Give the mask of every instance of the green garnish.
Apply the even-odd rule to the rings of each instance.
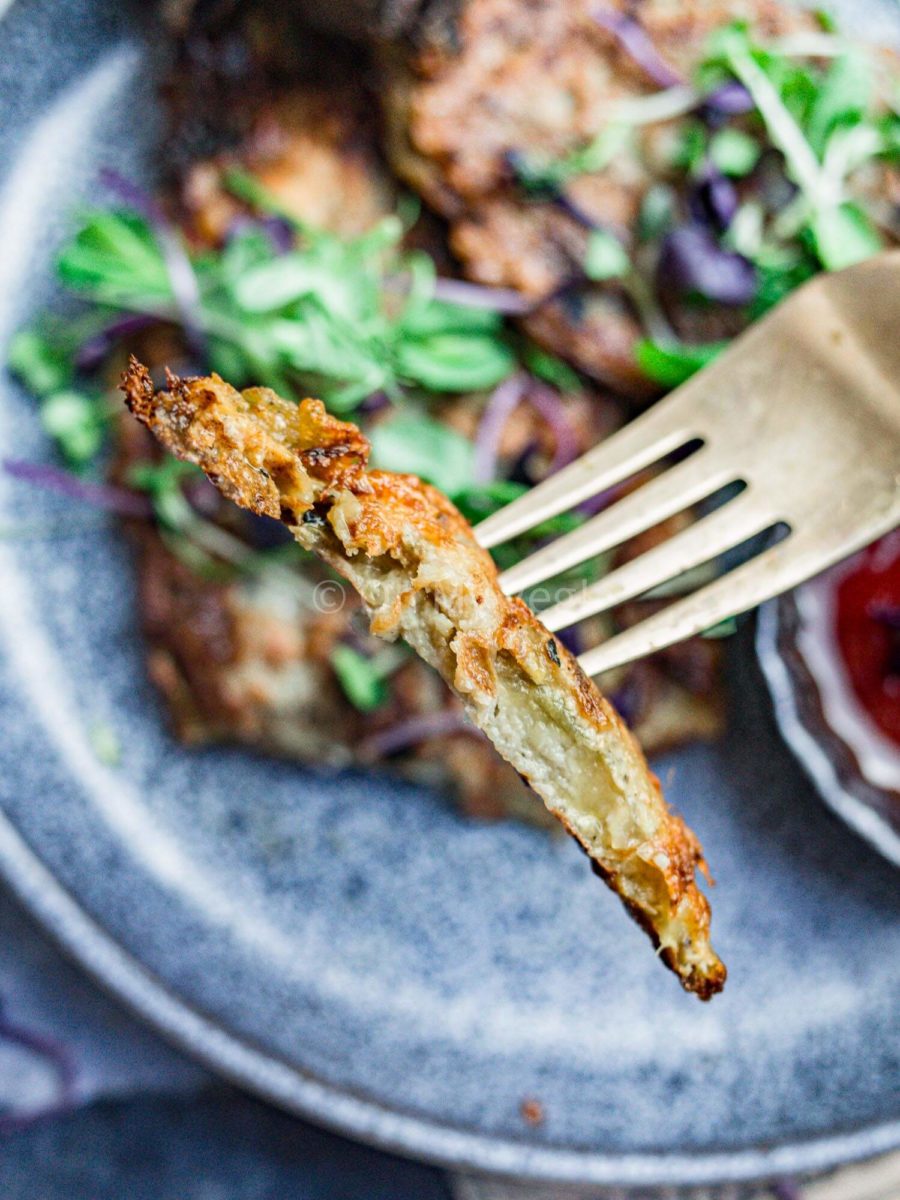
[[[9,348],[8,367],[40,401],[40,418],[45,431],[54,439],[68,465],[79,471],[93,460],[101,448],[110,417],[108,405],[99,390],[75,387],[71,351],[38,330],[23,330],[14,337]]]
[[[548,383],[564,394],[581,391],[583,385],[576,371],[562,359],[550,353],[533,343],[527,342],[522,349],[521,356],[524,365],[531,374]]]
[[[348,411],[377,389],[397,396],[407,385],[445,393],[494,386],[514,369],[515,357],[504,339],[501,316],[433,300],[433,264],[425,254],[404,252],[399,245],[403,225],[391,216],[360,237],[346,241],[327,233],[297,230],[298,248],[280,255],[264,232],[253,229],[234,236],[223,250],[196,255],[192,261],[200,296],[196,322],[209,339],[211,366],[237,384],[266,383],[289,395],[319,394],[334,411]],[[179,312],[165,261],[150,227],[138,213],[94,212],[59,257],[59,274],[69,288],[97,304],[178,321]]]
[[[127,481],[129,485],[147,494],[150,498],[157,519],[162,527],[174,532],[183,532],[197,519],[183,492],[183,483],[190,478],[199,479],[203,477],[200,468],[167,455],[157,462],[145,462],[136,464],[130,469]]]
[[[363,712],[370,712],[381,706],[387,699],[387,688],[385,680],[379,669],[377,659],[364,656],[347,644],[339,644],[333,650],[331,656],[331,665],[345,695],[356,708]]]
[[[40,413],[41,422],[46,432],[55,439],[64,457],[72,466],[81,467],[94,459],[102,447],[109,419],[100,398],[76,390],[62,390],[51,393],[41,404]]]
[[[381,469],[417,475],[431,483],[451,497],[457,496],[472,484],[474,449],[472,442],[448,426],[425,415],[402,415],[379,422],[370,432],[373,466]]]
[[[67,387],[71,378],[71,367],[66,355],[46,337],[37,331],[28,329],[18,332],[10,343],[7,360],[8,367],[28,388],[35,396],[42,398]]]
[[[620,278],[629,272],[631,265],[627,250],[620,240],[606,230],[597,229],[590,232],[584,263],[585,275],[594,282]]]
[[[735,178],[740,178],[749,174],[757,164],[761,153],[761,147],[757,140],[739,129],[727,127],[714,134],[710,140],[708,151],[710,160],[724,175]]]
[[[636,360],[646,375],[667,389],[677,387],[710,362],[726,347],[724,342],[690,345],[681,343],[663,344],[642,338],[636,345]]]
[[[786,172],[799,189],[799,196],[786,213],[779,214],[774,233],[797,238],[812,251],[821,266],[829,270],[844,268],[877,252],[884,242],[874,223],[860,204],[847,200],[846,187],[849,176],[867,161],[896,154],[891,141],[892,119],[870,118],[872,68],[861,52],[849,49],[836,57],[824,73],[796,66],[789,59],[754,45],[745,26],[736,25],[720,32],[714,40],[716,54],[750,93],[771,143],[783,154]]]
[[[512,165],[518,182],[527,193],[537,198],[557,195],[569,180],[581,175],[595,173],[604,169],[623,148],[633,133],[626,123],[614,122],[598,133],[590,142],[559,159],[551,160],[532,158],[519,152],[512,156]]]

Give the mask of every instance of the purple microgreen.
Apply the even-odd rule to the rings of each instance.
[[[433,713],[422,714],[400,721],[388,728],[370,735],[359,743],[359,756],[365,760],[380,759],[409,749],[423,742],[439,737],[467,734],[477,737],[483,736],[469,722],[461,710],[454,708],[446,708]]]
[[[368,396],[360,403],[358,411],[362,414],[370,416],[376,413],[384,411],[391,406],[393,402],[390,396],[383,390],[379,390],[372,393]]]
[[[699,109],[700,116],[710,124],[718,124],[722,119],[751,112],[755,107],[754,100],[745,86],[735,79],[724,82],[705,96]]]
[[[634,728],[646,708],[647,697],[646,678],[641,664],[637,664],[627,671],[624,678],[608,695],[610,703],[629,727]]]
[[[148,518],[153,514],[148,498],[122,487],[82,479],[66,470],[47,464],[14,459],[2,460],[2,468],[8,476],[51,491],[70,499],[85,503],[123,517]]]
[[[529,382],[528,376],[520,371],[505,380],[495,388],[486,405],[475,436],[475,448],[472,469],[472,478],[475,483],[482,484],[489,483],[495,478],[500,444],[503,431],[509,418],[524,398]]]
[[[569,418],[563,401],[558,391],[541,383],[533,382],[528,391],[527,398],[528,402],[549,426],[553,434],[555,445],[554,455],[548,471],[550,475],[577,458],[581,448],[580,439]]]
[[[267,235],[276,253],[283,254],[294,248],[296,241],[296,230],[286,218],[273,214],[260,219],[259,225]]]
[[[456,279],[438,278],[434,281],[433,290],[434,298],[443,302],[469,308],[481,309],[511,316],[520,316],[528,313],[534,305],[529,299],[513,289],[488,287]]]
[[[593,231],[599,229],[597,221],[565,191],[560,191],[553,199],[553,203],[579,225],[583,228]]]
[[[555,637],[572,655],[577,656],[584,652],[586,648],[584,639],[578,626],[577,625],[556,632]]]
[[[662,57],[644,28],[635,18],[614,10],[599,8],[593,11],[593,19],[615,38],[619,45],[644,72],[652,82],[663,88],[668,88],[683,85],[686,81]]]
[[[802,1200],[802,1193],[799,1185],[796,1181],[789,1179],[783,1178],[774,1181],[771,1185],[771,1189],[773,1200]]]
[[[691,216],[699,226],[705,226],[720,234],[729,228],[738,210],[740,202],[735,185],[722,174],[711,161],[706,166],[689,191],[688,204]]]
[[[158,318],[144,314],[128,314],[113,320],[110,324],[86,338],[76,350],[73,361],[76,370],[87,373],[93,373],[101,367],[116,344],[122,340],[149,327],[157,322]]]
[[[757,282],[756,272],[752,263],[740,254],[722,248],[716,238],[708,229],[692,223],[671,231],[664,239],[657,268],[657,285],[661,293],[683,297],[702,297],[708,300],[730,306],[739,306],[749,303],[755,294]]]

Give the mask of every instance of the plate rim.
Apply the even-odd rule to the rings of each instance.
[[[866,1126],[857,1130],[744,1150],[680,1154],[646,1152],[619,1154],[536,1145],[449,1126],[405,1113],[322,1081],[232,1033],[172,992],[78,903],[27,843],[5,813],[0,809],[0,874],[19,901],[53,939],[87,974],[170,1043],[221,1076],[294,1115],[380,1149],[450,1169],[512,1180],[582,1186],[645,1187],[670,1186],[698,1187],[769,1180],[786,1175],[815,1175],[900,1148],[900,1119]]]

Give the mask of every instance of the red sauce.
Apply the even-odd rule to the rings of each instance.
[[[900,746],[900,535],[892,534],[862,553],[853,569],[841,579],[836,592],[835,620],[837,641],[855,694],[879,730]]]

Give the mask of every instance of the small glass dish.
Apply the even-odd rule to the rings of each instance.
[[[851,688],[834,631],[835,598],[837,587],[856,560],[841,564],[790,593],[765,605],[759,613],[756,651],[773,700],[776,718],[783,736],[825,801],[848,825],[895,865],[900,866],[900,750],[870,719]]]

